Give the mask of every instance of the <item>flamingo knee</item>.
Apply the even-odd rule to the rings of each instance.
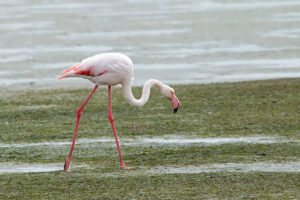
[[[114,118],[112,114],[110,112],[108,116],[110,122],[113,122],[114,120]]]
[[[78,109],[77,112],[77,117],[81,117],[82,113],[82,109]]]

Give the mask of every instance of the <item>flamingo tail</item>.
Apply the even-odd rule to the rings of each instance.
[[[70,77],[75,74],[73,73],[80,67],[80,63],[79,63],[77,64],[76,64],[70,68],[66,70],[62,73],[61,74],[61,75],[58,79],[58,80],[63,78]]]

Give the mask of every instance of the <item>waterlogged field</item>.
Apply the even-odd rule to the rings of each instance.
[[[113,88],[113,111],[125,162],[125,164],[134,168],[127,170],[119,170],[119,160],[107,114],[107,89],[102,87],[96,92],[83,112],[76,146],[72,157],[71,172],[66,174],[63,170],[64,161],[68,153],[73,135],[76,117],[76,111],[90,91],[86,89],[70,90],[1,91],[0,104],[0,199],[299,199],[300,184],[300,133],[300,112],[300,79],[283,79],[277,80],[201,85],[178,85],[174,86],[182,104],[177,114],[172,114],[172,105],[160,95],[157,89],[152,90],[150,101],[142,108],[131,107],[124,99],[120,88]],[[138,97],[141,93],[141,88],[134,88],[134,94]]]
[[[160,1],[130,0],[125,3],[113,0],[108,2],[95,0],[83,1],[76,0],[52,1],[12,0],[14,1],[0,1],[0,199],[296,199],[300,199],[300,144],[300,92],[299,42],[300,0],[277,0],[261,1],[255,0],[233,1],[205,0],[170,0]],[[141,86],[148,78],[157,78],[169,84],[194,84],[174,86],[182,105],[175,116],[172,112],[172,105],[160,95],[157,89],[153,90],[149,102],[142,108],[131,107],[123,98],[120,88],[113,88],[113,111],[126,166],[134,167],[129,170],[120,170],[117,151],[107,114],[107,88],[100,87],[83,112],[76,145],[73,154],[70,173],[63,172],[63,165],[71,144],[76,118],[76,111],[93,87],[87,80],[71,79],[56,81],[57,75],[85,57],[104,52],[121,52],[131,57],[134,63],[135,86]],[[235,83],[196,85],[203,83],[245,81],[276,78],[295,78],[289,79]],[[141,96],[141,88],[134,88],[135,96]]]

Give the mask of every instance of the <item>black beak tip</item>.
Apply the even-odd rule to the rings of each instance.
[[[179,107],[178,107],[176,108],[175,108],[173,113],[175,113],[173,114],[177,113]]]

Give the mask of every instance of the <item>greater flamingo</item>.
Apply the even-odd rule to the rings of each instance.
[[[140,99],[135,99],[132,93],[131,88],[133,77],[133,63],[131,59],[125,55],[118,53],[102,53],[82,60],[81,63],[76,64],[68,70],[64,71],[58,79],[70,77],[79,77],[87,79],[96,84],[94,88],[84,102],[77,111],[77,118],[73,140],[69,154],[65,162],[64,169],[65,171],[69,171],[72,154],[78,130],[79,123],[82,111],[89,100],[99,85],[108,85],[108,116],[115,138],[120,160],[120,167],[123,169],[129,169],[124,164],[120,147],[114,123],[114,119],[112,114],[111,97],[111,87],[121,83],[124,95],[124,96],[130,105],[139,107],[144,105],[148,101],[150,93],[150,89],[153,85],[159,88],[161,93],[172,102],[175,114],[177,112],[180,103],[177,97],[176,97],[174,89],[157,80],[153,79],[146,81],[143,87],[142,96]]]

